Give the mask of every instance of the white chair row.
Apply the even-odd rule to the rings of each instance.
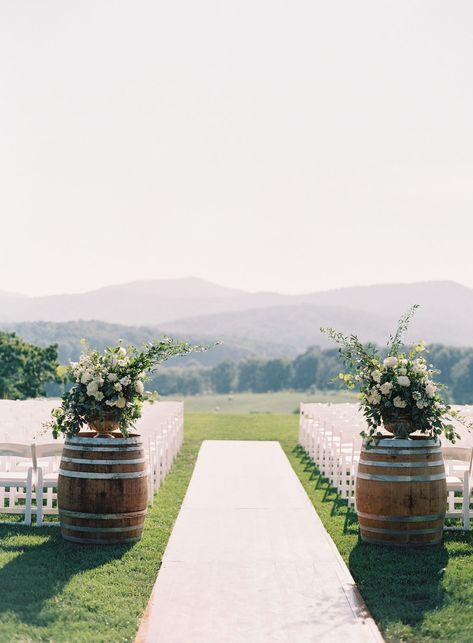
[[[24,524],[31,524],[31,516],[36,512],[36,523],[40,527],[44,515],[54,515],[58,513],[57,504],[57,490],[59,463],[63,446],[63,440],[52,443],[38,444],[35,439],[33,444],[5,442],[0,443],[0,513],[15,513],[24,514]],[[146,405],[142,417],[137,423],[135,428],[142,436],[145,453],[149,468],[149,481],[148,498],[149,506],[153,504],[154,494],[158,491],[163,480],[170,470],[176,457],[180,450],[184,439],[184,420],[183,403],[175,402],[158,403],[151,405]],[[21,403],[10,403],[18,417],[21,413]],[[39,427],[33,424],[29,431],[29,435],[33,436]],[[5,405],[0,404],[5,416]]]
[[[355,482],[362,442],[359,432],[366,428],[366,421],[355,404],[301,404],[299,430],[299,443],[323,475],[348,503],[356,509]],[[469,436],[462,426],[459,430],[461,439],[457,446],[442,445],[442,450],[446,468],[448,496],[446,517],[460,519],[462,529],[469,530],[472,513],[471,496],[473,489],[473,446]]]
[[[41,526],[44,513],[57,513],[57,496],[53,492],[53,485],[49,486],[50,469],[56,468],[55,478],[57,487],[57,466],[62,450],[62,443],[56,443],[44,445],[12,443],[0,443],[0,514],[24,514],[24,524],[31,525],[32,514],[36,513],[37,526]],[[47,492],[47,506],[43,507],[43,490],[46,486]]]

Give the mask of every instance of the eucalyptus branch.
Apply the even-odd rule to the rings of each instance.
[[[399,321],[396,331],[394,335],[390,335],[390,339],[388,343],[390,347],[388,355],[391,356],[398,354],[402,348],[404,337],[412,318],[419,307],[419,304],[414,304],[409,310],[409,311],[402,316]]]

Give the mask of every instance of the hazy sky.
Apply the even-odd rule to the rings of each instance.
[[[80,0],[0,0],[0,289],[35,294],[83,290],[134,279],[197,276],[235,287],[300,292],[348,285],[449,278],[473,287],[473,3],[469,0],[335,0],[165,0]]]

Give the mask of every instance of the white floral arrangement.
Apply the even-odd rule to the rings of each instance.
[[[456,412],[445,402],[440,392],[443,387],[433,380],[439,371],[429,364],[422,354],[426,351],[424,342],[417,342],[407,354],[403,349],[403,336],[418,305],[414,305],[400,320],[396,331],[388,343],[388,355],[382,360],[376,347],[370,345],[364,346],[355,335],[346,336],[330,328],[321,328],[330,338],[341,346],[339,352],[347,371],[339,374],[339,379],[350,389],[359,388],[360,407],[367,421],[369,428],[369,432],[362,432],[363,437],[372,440],[382,424],[398,437],[406,438],[411,432],[417,431],[431,438],[442,434],[453,443],[458,437],[451,422],[453,417],[460,419]]]
[[[141,352],[132,346],[125,348],[121,341],[114,347],[108,347],[103,353],[87,349],[78,361],[70,364],[69,375],[73,382],[72,388],[64,393],[61,406],[52,411],[53,419],[45,426],[52,430],[55,439],[61,432],[67,435],[76,435],[84,425],[100,421],[116,422],[121,432],[127,436],[128,430],[141,415],[142,404],[145,400],[153,399],[155,395],[145,391],[145,383],[149,372],[162,362],[173,356],[186,354],[192,351],[207,350],[202,346],[191,346],[184,342],[176,342],[167,338],[161,341],[148,344]]]

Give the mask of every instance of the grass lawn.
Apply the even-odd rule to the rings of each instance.
[[[202,439],[232,439],[279,440],[327,528],[348,565],[372,613],[388,641],[473,641],[473,540],[471,534],[447,533],[444,546],[438,549],[410,551],[358,543],[356,521],[296,447],[298,418],[294,415],[188,414],[186,421],[186,441],[176,464],[164,483],[148,516],[143,541],[133,546],[99,548],[64,543],[55,528],[27,529],[13,525],[0,526],[0,642],[21,641],[106,642],[133,641],[139,621],[150,594],[165,546],[187,487]]]
[[[298,413],[300,402],[329,402],[334,403],[357,402],[357,395],[348,391],[342,390],[338,391],[318,391],[312,394],[290,391],[282,391],[274,393],[234,393],[230,395],[219,395],[215,394],[184,397],[186,411],[192,413],[204,413],[211,412],[223,414],[248,413],[279,413],[283,414]],[[161,395],[160,400],[175,399],[175,397],[167,398]]]

